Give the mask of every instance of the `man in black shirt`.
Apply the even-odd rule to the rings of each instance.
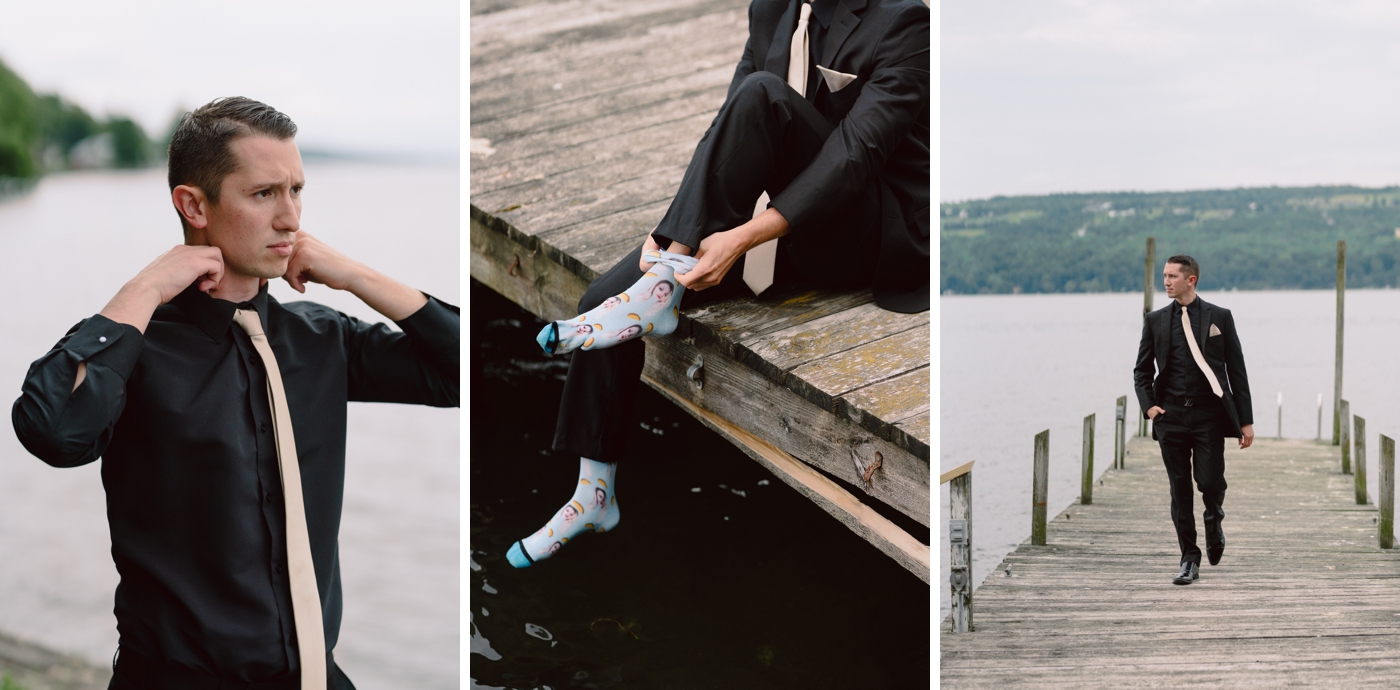
[[[1224,549],[1222,504],[1226,488],[1223,457],[1225,437],[1239,438],[1240,449],[1253,444],[1252,407],[1243,355],[1231,311],[1201,301],[1196,294],[1200,266],[1191,256],[1179,255],[1168,258],[1163,275],[1166,292],[1173,300],[1165,308],[1146,314],[1134,375],[1136,394],[1147,417],[1153,420],[1153,438],[1159,442],[1170,484],[1171,512],[1181,551],[1181,568],[1173,583],[1185,586],[1197,578],[1201,556],[1197,543],[1192,501],[1192,474],[1202,495],[1209,563],[1218,565]]]
[[[102,458],[114,563],[121,577],[114,602],[121,644],[111,688],[302,688],[302,661],[291,590],[300,562],[288,543],[298,532],[308,538],[319,609],[310,612],[323,631],[327,688],[354,688],[332,659],[342,609],[337,540],[343,495],[347,401],[373,401],[458,406],[459,310],[359,264],[299,229],[303,170],[291,120],[270,107],[247,98],[218,99],[186,116],[171,141],[169,183],[186,239],[127,282],[100,313],[79,323],[31,367],[11,416],[19,439],[29,451],[53,466],[72,467]],[[308,281],[351,292],[402,328],[402,334],[307,301],[282,305],[267,293],[267,280],[281,277],[302,293]],[[250,335],[259,321],[285,391],[285,401],[268,400],[273,375]],[[280,472],[290,459],[299,470],[302,510],[289,509]],[[295,459],[279,457],[278,436],[294,438]],[[256,312],[236,326],[235,310]]]

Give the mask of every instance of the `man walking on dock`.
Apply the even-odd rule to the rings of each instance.
[[[1167,259],[1163,274],[1165,291],[1174,300],[1163,308],[1146,314],[1134,374],[1135,389],[1142,409],[1153,422],[1153,437],[1159,444],[1170,483],[1171,513],[1181,552],[1181,568],[1173,583],[1184,586],[1197,579],[1201,556],[1197,541],[1192,498],[1192,476],[1202,495],[1208,559],[1211,565],[1219,564],[1225,545],[1222,505],[1227,484],[1224,475],[1224,437],[1237,438],[1242,449],[1253,444],[1252,407],[1243,355],[1231,311],[1199,300],[1196,293],[1200,272],[1199,264],[1191,256],[1177,255]]]

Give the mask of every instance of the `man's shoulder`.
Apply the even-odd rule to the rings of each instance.
[[[1202,307],[1207,308],[1214,314],[1218,314],[1227,317],[1231,316],[1231,310],[1216,304],[1208,302],[1202,299],[1201,302]]]

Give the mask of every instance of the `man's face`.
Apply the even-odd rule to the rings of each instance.
[[[1163,276],[1165,289],[1169,297],[1174,299],[1181,295],[1188,294],[1194,287],[1196,278],[1188,275],[1183,271],[1184,267],[1178,263],[1169,262],[1165,264]]]
[[[209,206],[207,225],[195,242],[217,247],[221,250],[227,270],[232,274],[268,279],[280,277],[286,272],[299,224],[301,209],[301,190],[305,183],[300,153],[293,139],[279,140],[258,134],[235,139],[229,146],[238,162],[238,168],[223,179],[218,203]]]

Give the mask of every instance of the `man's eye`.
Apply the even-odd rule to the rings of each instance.
[[[269,189],[256,191],[255,195],[264,198],[268,198],[272,196],[273,192]]]

